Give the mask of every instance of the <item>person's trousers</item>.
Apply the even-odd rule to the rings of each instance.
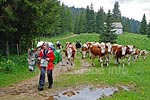
[[[39,82],[39,87],[43,87],[45,84],[45,77],[46,67],[41,67],[41,70]],[[49,86],[52,86],[53,82],[52,70],[47,70],[47,74]]]

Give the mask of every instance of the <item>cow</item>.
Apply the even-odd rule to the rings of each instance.
[[[128,65],[130,65],[130,62],[133,51],[135,47],[134,45],[127,45],[126,48],[126,53],[125,54],[128,61]]]
[[[57,41],[56,43],[56,47],[58,50],[62,50],[62,47],[60,41]]]
[[[110,43],[105,43],[105,49],[106,47],[105,54],[105,58],[107,66],[109,66],[110,54],[111,56],[112,44]]]
[[[101,67],[103,67],[103,61],[105,53],[105,43],[100,43],[102,44],[98,43],[96,43],[92,45],[90,49],[91,55],[92,53],[91,59],[92,57],[92,66],[95,66],[94,61],[95,57],[97,57],[98,55],[99,59],[100,63],[101,63]]]
[[[32,49],[28,48],[28,58],[27,59],[29,67],[29,71],[32,71],[30,72],[34,71],[36,65],[37,63],[39,68],[39,64],[37,59],[40,51],[41,50],[44,43],[44,41],[41,41],[37,43],[37,47],[35,48],[30,48]]]
[[[82,46],[81,50],[83,51],[81,51],[82,55],[82,59],[86,58],[86,54],[89,53],[89,49],[87,44],[85,42]]]
[[[94,42],[87,42],[83,44],[81,48],[82,58],[82,59],[86,58],[86,54],[88,54],[89,57],[91,57],[90,48],[93,43],[94,45]]]
[[[133,61],[137,61],[137,59],[138,59],[140,54],[140,50],[136,48],[134,48],[132,53],[132,57]]]
[[[79,51],[80,53],[81,51],[81,49],[82,45],[80,41],[76,41],[76,44],[75,44],[77,51],[77,55]]]
[[[126,55],[126,51],[127,47],[126,46],[118,45],[113,45],[112,47],[112,51],[114,55],[115,63],[115,64],[119,64],[119,62],[120,64],[119,59],[122,59],[123,63],[122,61],[123,65],[124,68],[124,60]]]
[[[68,65],[70,63],[72,67],[73,64],[76,52],[76,49],[74,43],[67,42],[66,45],[66,46],[65,50],[63,50],[65,53],[66,58],[67,62]]]
[[[140,53],[140,54],[143,58],[145,60],[148,53],[149,52],[145,50],[141,50]]]

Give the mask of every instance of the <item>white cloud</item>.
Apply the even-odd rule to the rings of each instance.
[[[120,6],[120,8],[122,15],[127,17],[136,19],[137,20],[141,21],[142,18],[144,13],[146,14],[147,20],[148,21],[150,21],[150,0],[60,0],[60,1],[65,3],[66,5],[70,6],[81,7],[85,8],[92,3],[93,3],[94,9],[95,11],[99,11],[97,10],[101,7],[99,6],[103,6],[103,7],[106,13],[109,10],[107,9],[111,9],[112,11],[115,2],[118,1]]]

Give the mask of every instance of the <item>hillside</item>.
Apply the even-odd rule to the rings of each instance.
[[[48,89],[45,85],[44,91],[40,92],[37,90],[38,82],[39,73],[38,69],[33,73],[31,73],[27,71],[28,69],[27,64],[19,62],[20,66],[18,65],[15,67],[20,67],[15,70],[15,71],[4,73],[6,72],[1,72],[0,75],[0,82],[3,84],[0,84],[0,100],[54,100],[54,98],[52,99],[46,99],[54,96],[52,95],[56,95],[62,93],[62,91],[74,90],[78,90],[84,87],[92,86],[97,87],[115,87],[119,90],[112,95],[108,97],[105,97],[101,100],[149,100],[150,96],[150,90],[149,92],[150,84],[150,79],[149,81],[150,73],[150,56],[148,55],[146,59],[147,60],[144,60],[140,57],[137,62],[131,62],[131,65],[128,65],[126,59],[125,62],[125,68],[121,65],[115,65],[112,57],[111,56],[110,66],[106,67],[107,66],[101,67],[100,64],[96,58],[95,61],[96,66],[92,67],[92,63],[91,59],[87,58],[88,59],[81,59],[81,55],[79,53],[75,58],[74,64],[71,71],[68,72],[66,68],[70,65],[56,65],[54,69],[54,85],[52,89]],[[133,34],[129,33],[126,33],[122,35],[119,35],[117,42],[118,43],[123,45],[132,44],[136,46],[141,49],[143,49],[150,50],[149,43],[150,45],[150,39],[146,38],[146,36]],[[74,42],[81,39],[82,43],[89,41],[98,41],[99,37],[99,35],[95,33],[90,33],[92,34],[67,34],[63,36],[60,36],[48,38],[42,38],[43,41],[51,41],[55,43],[56,43],[57,39],[61,41],[64,46],[67,41],[71,42]],[[19,69],[22,65],[26,66],[21,70]],[[23,58],[18,58],[14,60],[21,59],[25,59],[25,57]],[[65,61],[63,58],[63,62],[65,63]],[[15,64],[19,61],[15,62],[13,59]],[[62,99],[65,100],[67,99]]]
[[[138,48],[141,49],[145,49],[149,51],[150,51],[150,39],[148,38],[144,35],[135,34],[131,33],[125,33],[123,34],[118,36],[117,43],[123,45],[134,45]],[[90,41],[97,41],[98,43],[99,39],[99,34],[93,33],[82,33],[84,34],[75,35],[77,34],[73,35],[75,34],[69,34],[62,36],[55,37],[49,38],[43,38],[40,40],[47,41],[51,41],[55,43],[56,43],[57,40],[61,41],[64,46],[66,42],[76,42],[76,40],[80,40],[83,43]],[[69,38],[66,38],[67,37]]]

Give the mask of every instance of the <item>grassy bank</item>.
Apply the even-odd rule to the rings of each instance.
[[[16,56],[14,55],[15,56],[10,56],[8,61],[6,58],[2,57],[0,57],[0,88],[3,87],[8,86],[21,81],[25,80],[34,76],[38,74],[38,72],[30,73],[28,70],[28,66],[27,62],[26,58],[27,60],[27,55]]]

